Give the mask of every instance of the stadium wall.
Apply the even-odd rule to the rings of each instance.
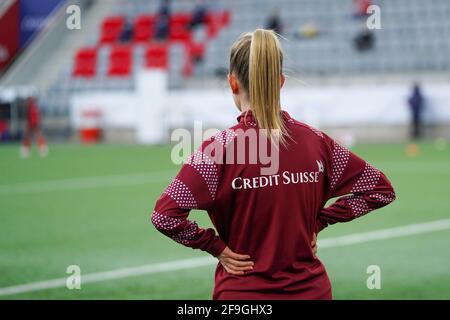
[[[153,80],[151,74],[138,75],[137,92],[109,93],[102,92],[75,94],[71,97],[71,122],[74,129],[78,130],[83,125],[82,113],[91,108],[102,109],[102,126],[113,138],[115,130],[135,132],[134,137],[129,135],[131,142],[154,143],[168,142],[170,131],[176,128],[192,128],[195,121],[201,121],[204,129],[213,128],[222,129],[234,125],[238,111],[234,106],[229,90],[223,89],[196,89],[167,91],[165,84],[166,78],[162,80],[156,76]],[[408,128],[410,117],[407,101],[410,91],[409,85],[390,84],[376,85],[287,87],[282,94],[282,103],[292,116],[302,121],[336,135],[351,137],[360,141],[402,141],[408,137]],[[423,88],[426,101],[426,110],[424,114],[424,120],[429,128],[427,136],[450,137],[450,84],[431,84]]]
[[[116,142],[135,142],[153,144],[167,141],[167,126],[164,120],[168,94],[167,88],[168,80],[166,71],[152,70],[151,72],[143,71],[137,75],[137,91],[116,91],[108,93],[101,91],[90,93],[79,93],[71,96],[70,124],[77,132],[87,127],[100,127],[104,133],[104,138]],[[93,116],[97,118],[92,120]]]

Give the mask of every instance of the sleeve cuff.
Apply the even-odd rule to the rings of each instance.
[[[206,251],[215,257],[219,256],[223,251],[225,249],[226,245],[218,236],[215,236],[214,240],[211,246]]]
[[[322,222],[321,219],[319,219],[317,220],[316,229],[316,233],[318,233],[323,230],[323,229],[327,227],[327,223],[326,222]]]

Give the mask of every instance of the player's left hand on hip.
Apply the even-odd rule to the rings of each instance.
[[[223,251],[218,257],[219,261],[227,272],[234,275],[243,275],[247,271],[252,271],[254,263],[248,259],[251,259],[249,255],[238,254],[234,252],[227,246]]]

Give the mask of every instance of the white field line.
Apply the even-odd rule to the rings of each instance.
[[[403,173],[426,174],[450,174],[450,166],[448,162],[432,162],[432,165],[426,166],[422,163],[410,163],[388,162],[381,162],[377,164],[377,168],[382,169],[388,169],[387,174],[392,173]]]
[[[210,265],[214,264],[214,258],[207,256],[209,257],[194,258],[146,265],[135,267],[125,268],[102,272],[99,272],[81,275],[81,284],[97,282],[124,278],[134,276],[173,271],[188,269]],[[0,296],[22,293],[66,286],[67,278],[58,278],[56,279],[34,282],[21,285],[0,288]]]
[[[383,229],[372,231],[352,234],[345,236],[338,237],[319,240],[318,243],[319,248],[326,248],[343,246],[368,242],[372,241],[389,239],[425,233],[442,230],[450,229],[450,219],[443,219],[430,222],[420,223],[391,228]]]
[[[94,177],[62,179],[58,180],[40,181],[0,185],[0,195],[7,195],[19,193],[30,193],[54,191],[80,189],[95,188],[132,185],[160,182],[175,176],[176,170],[170,171],[162,171],[150,173],[149,172],[143,173],[120,175],[98,176]]]
[[[450,219],[443,219],[430,222],[414,224],[391,228],[378,230],[319,240],[318,245],[320,249],[336,247],[375,241],[427,233],[435,231],[450,229]],[[212,265],[217,263],[217,260],[209,256],[205,257],[186,259],[126,268],[112,270],[103,272],[89,273],[81,276],[81,280],[82,284],[98,282],[142,275],[176,271]],[[62,287],[66,285],[67,278],[60,278],[56,279],[27,283],[25,284],[0,288],[0,296],[10,295],[41,290]]]

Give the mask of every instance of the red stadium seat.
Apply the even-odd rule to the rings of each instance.
[[[214,38],[216,37],[222,25],[222,20],[221,16],[215,13],[211,12],[206,15],[207,33],[209,39]]]
[[[134,28],[134,38],[133,38],[135,42],[147,42],[151,40],[154,34],[155,25],[156,21],[156,17],[153,15],[141,15],[136,18]]]
[[[206,18],[205,18],[207,26],[208,38],[212,38],[216,37],[221,28],[228,26],[230,22],[231,18],[231,16],[230,11],[226,10],[225,10],[221,12],[211,12],[207,13]]]
[[[192,37],[192,32],[186,27],[179,25],[175,25],[170,28],[169,37],[170,41],[175,42],[184,42],[186,43],[191,41]]]
[[[73,72],[73,76],[80,77],[94,77],[96,73],[97,56],[97,52],[95,48],[82,48],[76,53],[74,67]]]
[[[171,16],[169,21],[170,27],[175,26],[180,26],[187,27],[192,19],[192,15],[189,13],[176,13],[178,14],[174,14]]]
[[[111,49],[109,63],[108,76],[126,76],[130,75],[132,64],[132,54],[130,46],[116,46]]]
[[[165,44],[158,44],[156,43],[151,45],[146,49],[145,56],[145,66],[148,68],[158,68],[167,69],[168,65],[168,46]]]
[[[224,10],[221,15],[221,23],[223,27],[229,26],[231,18],[231,14],[229,10]]]
[[[192,15],[188,13],[178,13],[170,17],[170,23],[169,21],[170,26],[169,37],[170,40],[176,42],[188,42],[192,39],[192,34],[188,27],[190,22],[192,18]]]
[[[195,43],[191,42],[187,44],[187,50],[188,56],[191,60],[195,60],[204,56],[205,50],[205,45],[202,43]]]
[[[101,28],[100,42],[103,43],[112,43],[116,42],[119,38],[123,28],[125,22],[125,18],[122,16],[112,16],[104,19]]]

